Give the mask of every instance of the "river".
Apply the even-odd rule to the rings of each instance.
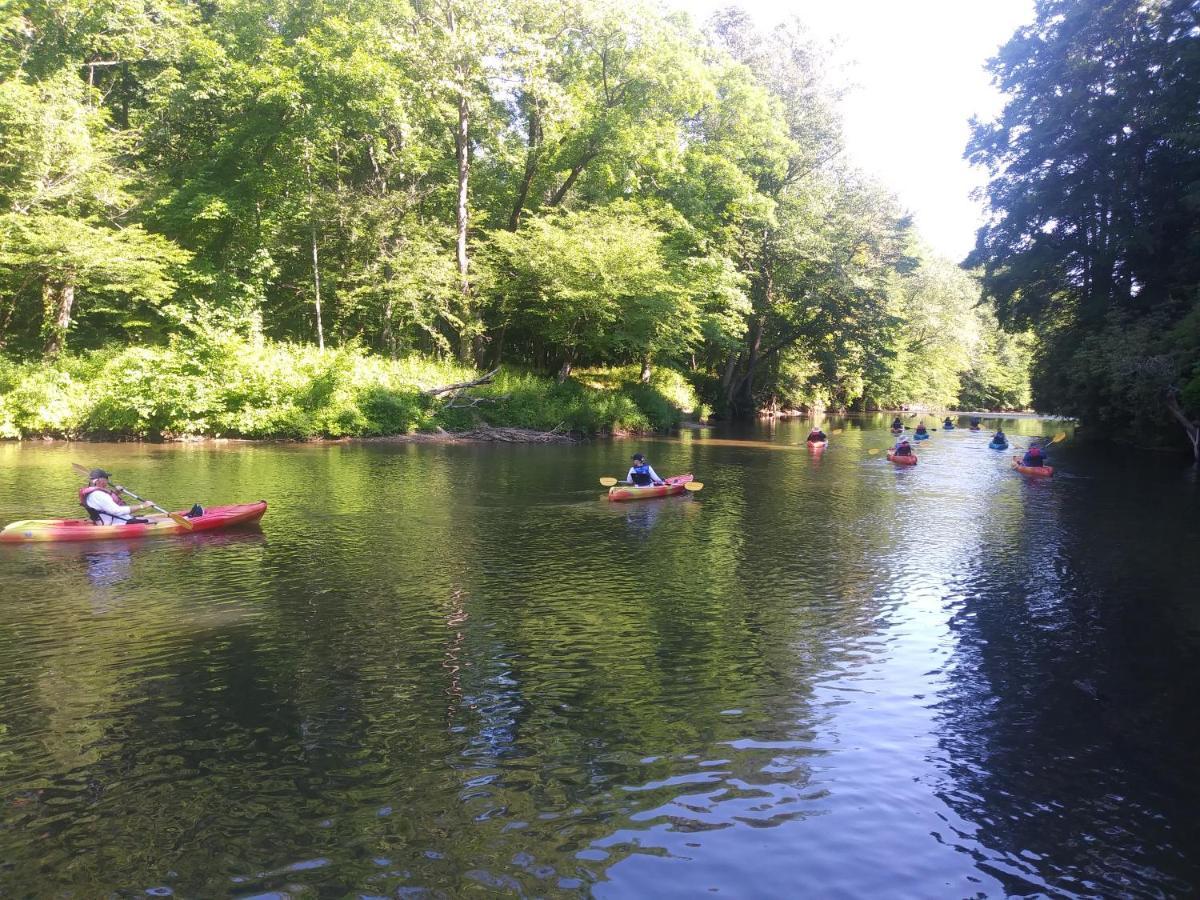
[[[630,897],[1180,896],[1200,885],[1200,485],[1179,460],[1099,455],[1068,443],[1053,447],[1054,479],[1026,480],[986,445],[989,433],[937,431],[909,470],[868,452],[889,442],[883,418],[830,419],[832,446],[817,457],[802,446],[805,423],[565,446],[0,443],[0,520],[79,513],[72,462],[107,467],[136,491],[177,507],[268,499],[261,529],[141,541],[0,547],[0,896],[367,896],[504,895]],[[663,475],[692,471],[706,486],[697,494],[622,505],[605,502],[597,478],[622,474],[638,448]],[[1031,419],[1005,423],[1018,442],[1063,426]]]

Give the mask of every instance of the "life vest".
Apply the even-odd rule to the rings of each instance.
[[[114,490],[110,489],[106,490],[94,485],[90,485],[84,487],[79,490],[79,499],[80,505],[84,507],[89,517],[93,523],[99,523],[101,514],[89,506],[86,501],[88,496],[92,493],[98,491],[102,491],[106,493],[119,505],[124,505],[120,494]]]
[[[642,465],[632,467],[631,472],[634,485],[644,487],[652,484],[652,479],[650,473],[650,466],[644,462]]]

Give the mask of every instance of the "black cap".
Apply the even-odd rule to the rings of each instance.
[[[632,459],[635,460],[644,460],[644,457],[642,453],[637,453],[633,455]]]
[[[101,478],[111,478],[111,473],[99,468],[97,468],[90,471],[89,476],[89,480],[95,480]]]

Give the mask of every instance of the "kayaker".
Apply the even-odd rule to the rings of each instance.
[[[918,424],[915,430],[915,434],[920,435],[926,435],[928,432],[926,427],[923,421]]]
[[[144,502],[131,506],[122,504],[121,486],[110,486],[109,481],[111,474],[102,469],[92,469],[89,474],[89,485],[79,490],[79,501],[94,524],[106,525],[121,524],[144,524],[150,520],[135,516],[134,513],[152,507],[152,503]]]
[[[997,445],[1008,445],[1007,437],[1002,430],[998,430],[993,436],[990,442]]]
[[[664,481],[645,460],[643,454],[637,453],[632,456],[632,465],[626,477],[626,482],[631,483],[636,486],[643,487],[654,485],[663,485]]]
[[[900,417],[896,416],[893,421],[891,425],[892,430],[903,430],[904,426],[902,421]]]
[[[907,438],[901,438],[896,444],[893,450],[893,456],[908,456],[913,455],[911,444]]]
[[[951,418],[947,416],[943,423],[943,428],[949,428],[953,429],[955,426]]]
[[[1039,467],[1047,465],[1046,457],[1043,449],[1040,444],[1034,443],[1026,451],[1022,461],[1022,465],[1028,467]]]
[[[815,425],[811,430],[807,438],[807,442],[811,443],[822,442],[827,442],[827,434],[817,427]]]

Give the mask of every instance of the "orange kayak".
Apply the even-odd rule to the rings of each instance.
[[[609,489],[608,500],[613,501],[622,501],[646,499],[674,495],[683,493],[686,489],[684,485],[692,480],[692,474],[674,476],[666,479],[664,485],[653,485],[645,487],[639,487],[631,485],[616,485]]]
[[[819,451],[823,450],[827,447],[828,443],[827,441],[808,441],[807,444],[810,450]]]
[[[175,535],[228,528],[236,525],[258,521],[265,513],[267,506],[266,500],[253,503],[213,507],[206,509],[203,515],[188,519],[194,526],[190,530],[167,517],[157,517],[144,524],[97,525],[86,519],[24,520],[11,523],[0,532],[0,542],[56,542],[138,538]]]
[[[917,458],[915,454],[906,456],[897,456],[894,452],[889,450],[887,454],[887,459],[892,462],[898,465],[913,465],[917,464]]]
[[[1021,464],[1021,458],[1013,456],[1012,468],[1022,474],[1030,476],[1045,477],[1053,476],[1054,468],[1050,466],[1026,466]]]

